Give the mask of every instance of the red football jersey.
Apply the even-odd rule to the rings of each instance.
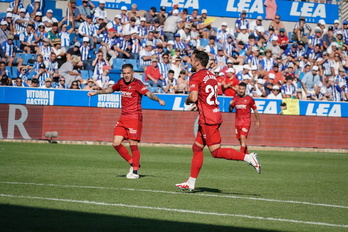
[[[198,100],[197,104],[199,111],[199,123],[204,123],[210,125],[222,124],[222,115],[219,108],[219,103],[217,98],[218,92],[218,84],[215,75],[206,69],[203,69],[192,75],[189,82],[190,86],[190,91],[198,91]]]
[[[225,78],[225,83],[227,83],[225,84],[232,83],[232,86],[238,86],[239,84],[239,80],[235,77],[231,78],[233,79],[229,78]],[[235,90],[231,88],[226,88],[228,89],[224,89],[224,94],[227,96],[234,96],[236,95],[236,91]]]
[[[121,105],[122,109],[121,114],[122,117],[133,118],[138,118],[142,116],[142,112],[141,103],[142,95],[147,95],[145,94],[149,91],[146,87],[140,80],[136,79],[134,79],[131,83],[127,84],[125,82],[123,78],[121,78],[116,84],[111,87],[115,91],[120,91],[121,93]]]
[[[251,123],[251,109],[255,110],[257,107],[253,98],[249,96],[239,97],[241,96],[237,95],[233,98],[233,102],[232,106],[236,108],[236,115],[235,124],[238,125],[250,125]]]

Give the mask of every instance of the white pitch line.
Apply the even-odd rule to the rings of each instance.
[[[341,208],[348,209],[348,206],[336,205],[326,204],[307,202],[287,200],[282,200],[262,198],[252,197],[246,197],[226,195],[213,194],[209,194],[197,193],[197,192],[189,194],[182,191],[178,192],[169,191],[155,190],[140,189],[126,188],[105,187],[97,186],[90,186],[68,185],[51,184],[37,183],[15,182],[0,182],[0,184],[6,184],[23,185],[46,186],[54,187],[75,188],[97,189],[116,190],[130,191],[149,192],[155,193],[174,194],[183,194],[193,196],[216,197],[221,198],[244,199],[249,200],[262,201],[282,203],[300,204],[305,205],[318,206],[336,208]]]
[[[50,198],[31,196],[10,195],[8,194],[0,194],[0,197],[16,198],[25,199],[31,199],[42,200],[62,202],[79,203],[94,205],[113,206],[120,207],[155,210],[166,211],[184,213],[195,214],[208,215],[217,216],[238,217],[242,218],[255,219],[273,221],[288,222],[301,224],[305,224],[321,226],[340,227],[344,228],[348,228],[348,225],[342,224],[335,224],[320,222],[305,221],[288,219],[277,218],[267,217],[256,216],[237,214],[233,214],[213,212],[209,212],[190,210],[170,208],[157,207],[145,206],[112,203],[101,202],[82,200],[65,199],[55,198]]]

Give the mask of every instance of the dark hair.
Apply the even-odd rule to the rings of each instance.
[[[206,52],[197,50],[194,50],[193,54],[195,54],[195,59],[199,61],[200,62],[202,66],[206,67],[209,61],[209,56]]]
[[[169,69],[168,74],[170,73],[174,73],[172,74],[176,73],[172,70],[170,70]]]
[[[107,27],[105,26],[108,25],[104,22],[99,25],[99,30],[100,30]]]
[[[131,68],[133,71],[133,65],[131,64],[123,64],[122,66],[122,70],[126,68]]]
[[[246,83],[242,82],[240,82],[239,85],[240,86],[246,87],[247,86]]]

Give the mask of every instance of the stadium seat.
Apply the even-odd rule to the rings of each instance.
[[[117,59],[113,59],[113,65],[112,69],[117,70],[121,70],[122,65],[125,63],[125,60],[121,58],[115,58]]]
[[[81,78],[85,80],[88,80],[89,77],[91,77],[89,71],[87,70],[81,70]]]
[[[12,66],[12,75],[17,77],[19,74],[17,66]]]
[[[75,39],[76,34],[74,33],[70,33],[69,38],[70,36],[70,45],[72,45],[76,42],[74,41]]]
[[[120,74],[119,70],[110,70],[109,76],[110,78],[110,80],[112,80],[116,83],[121,77],[121,72]]]
[[[8,73],[8,77],[10,78],[14,78],[14,74],[13,76],[11,68],[12,67],[6,66],[6,70]]]
[[[207,39],[205,39],[201,38],[200,41],[200,46],[206,47],[204,46],[208,45],[209,40]]]

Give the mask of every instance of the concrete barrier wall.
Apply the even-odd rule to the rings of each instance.
[[[120,109],[116,109],[84,107],[42,106],[0,104],[0,138],[7,139],[45,139],[44,133],[48,131],[58,131],[58,140],[93,141],[111,141],[112,139],[114,126],[120,114]],[[248,141],[248,145],[262,146],[298,147],[319,148],[348,149],[348,132],[345,128],[348,123],[348,118],[307,116],[298,116],[270,115],[264,114],[259,116],[261,117],[261,128],[255,128],[254,116],[251,130]],[[144,143],[187,144],[192,144],[194,140],[194,131],[193,133],[194,122],[198,114],[197,112],[175,111],[144,110],[144,119],[142,141]],[[224,122],[221,127],[222,145],[238,145],[234,132],[234,113],[223,113]]]

